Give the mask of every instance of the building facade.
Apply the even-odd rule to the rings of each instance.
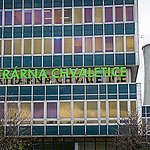
[[[33,149],[61,150],[109,150],[116,149],[112,140],[117,134],[116,130],[118,127],[117,122],[121,122],[131,114],[135,115],[140,102],[140,85],[136,83],[136,79],[139,62],[138,31],[138,5],[137,0],[0,0],[0,65],[1,70],[6,70],[13,71],[16,66],[20,69],[38,69],[39,73],[43,67],[50,76],[46,79],[42,77],[36,80],[33,76],[29,79],[21,78],[5,79],[1,75],[0,86],[0,113],[7,123],[13,113],[19,113],[21,119],[26,119],[22,125],[28,132],[23,135],[18,127],[18,135],[25,137],[41,137],[41,145],[35,140]],[[55,79],[51,77],[51,70],[55,68],[80,68],[91,69],[91,75],[94,71],[94,67],[127,67],[127,77],[114,77],[106,72],[104,77],[70,77],[66,78],[65,74],[60,78]],[[114,73],[118,74],[121,72],[117,71]]]

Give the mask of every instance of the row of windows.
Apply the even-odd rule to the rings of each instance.
[[[94,6],[92,5],[96,6],[109,5],[113,5],[113,4],[117,5],[130,4],[134,4],[134,0],[42,0],[44,1],[40,0],[34,0],[34,2],[31,0],[24,0],[24,4],[22,1],[23,0],[4,0],[4,9],[9,9],[16,8],[14,9],[25,8],[40,8],[44,7],[45,8],[58,7],[62,7],[62,6],[66,7],[70,7],[75,6],[75,7],[82,6]],[[3,9],[3,0],[0,0],[0,9]]]
[[[88,123],[93,123],[98,124],[98,120],[102,119],[101,120],[101,123],[106,123],[106,118],[110,120],[109,123],[111,123],[111,119],[114,118],[114,121],[117,120],[117,117],[122,118],[127,118],[129,114],[130,113],[135,116],[136,114],[136,101],[129,101],[131,102],[125,101],[111,101],[105,102],[107,101],[102,101],[99,103],[96,101],[89,101],[85,102],[77,101],[72,103],[68,102],[61,102],[60,101],[59,106],[57,102],[46,102],[48,103],[40,102],[34,102],[31,107],[31,103],[20,103],[19,107],[18,108],[18,103],[7,103],[6,109],[4,109],[4,103],[0,103],[0,109],[1,107],[0,114],[1,118],[5,118],[3,113],[6,113],[6,119],[10,119],[14,117],[15,115],[13,114],[18,114],[19,111],[20,113],[20,119],[27,120],[31,121],[34,124],[44,124],[43,118],[47,118],[47,120],[46,124],[57,124],[60,120],[60,124],[70,124],[70,121],[71,117],[74,121],[74,124],[79,124],[79,123],[83,124]],[[37,123],[35,119],[41,119],[41,122]],[[69,119],[68,122],[63,119]],[[87,120],[91,118],[92,119],[93,117],[93,120]],[[130,109],[128,109],[129,104],[130,105]],[[119,108],[119,112],[117,111]],[[73,109],[70,108],[72,107]]]
[[[142,106],[142,117],[150,117],[150,106]]]
[[[85,67],[90,66],[106,66],[127,65],[135,65],[136,61],[135,59],[136,59],[135,53],[129,53],[125,54],[108,54],[102,55],[104,54],[94,55],[64,55],[45,56],[26,56],[20,57],[22,56],[6,57],[0,57],[0,64],[1,68],[13,68],[17,66],[20,67],[68,67],[75,66],[73,67],[81,66]]]
[[[15,39],[14,41],[10,40],[0,40],[0,54],[7,55],[20,55],[25,54],[29,55],[34,54],[62,54],[85,53],[97,53],[110,52],[114,52],[114,48],[116,53],[117,52],[133,52],[134,50],[134,36],[125,36],[127,37],[119,36],[114,37],[116,38],[109,36],[111,37],[95,37],[75,38],[46,38],[42,40],[43,39],[23,39],[25,40],[19,39]]]
[[[92,11],[92,8],[84,8],[84,12],[82,9],[83,8],[74,8],[73,13],[71,8],[62,10],[63,9],[53,9],[55,10],[50,9],[46,9],[42,10],[43,9],[29,10],[23,10],[25,11],[19,10],[15,10],[14,13],[11,11],[4,11],[4,23],[2,23],[3,18],[2,15],[2,11],[0,11],[0,25],[2,25],[2,24],[6,26],[9,25],[30,25],[35,24],[33,25],[50,24],[62,24],[62,23],[66,24],[70,24],[75,23],[73,24],[90,23],[102,23],[103,21],[106,22],[113,22],[113,16],[115,16],[115,22],[132,21],[134,20],[133,10],[133,6],[126,6],[126,11],[127,12],[123,13],[123,7],[115,7],[115,14],[113,14],[113,7],[105,7],[104,12],[102,7],[95,7]],[[104,19],[103,17],[103,12],[105,15]],[[127,17],[124,19],[123,15]],[[43,15],[42,17],[42,13],[43,11]],[[94,17],[93,19],[93,15],[94,13]],[[32,16],[33,13],[33,17]]]

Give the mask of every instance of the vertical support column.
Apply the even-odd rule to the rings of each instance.
[[[75,150],[78,150],[78,143],[75,143]]]

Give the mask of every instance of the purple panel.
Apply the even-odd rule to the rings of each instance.
[[[112,7],[106,7],[105,10],[105,22],[113,22],[113,12]]]
[[[115,12],[116,17],[115,18],[117,19],[114,19],[118,22],[123,21],[123,7],[116,7]]]
[[[133,21],[133,6],[127,6],[126,9],[126,21]]]
[[[31,25],[32,23],[32,11],[30,10],[25,10],[24,13],[24,24],[27,25]]]
[[[40,10],[35,10],[34,13],[34,24],[42,24],[42,11]]]
[[[5,11],[5,25],[12,25],[12,11]]]
[[[113,52],[113,37],[106,37],[105,40],[105,46],[106,52]]]
[[[0,118],[4,118],[4,104],[0,103]]]
[[[2,11],[0,11],[0,27],[2,24]]]
[[[48,102],[47,105],[47,118],[57,118],[57,103],[53,102]]]
[[[50,9],[46,9],[48,10],[44,10],[44,24],[51,24],[52,22],[52,10]]]
[[[21,10],[18,10],[14,11],[14,24],[17,25],[21,25],[22,23],[22,11]]]
[[[85,8],[85,23],[92,22],[92,8]]]
[[[54,39],[54,53],[61,53],[62,51],[62,39]]]
[[[38,103],[34,103],[34,118],[38,118],[36,119],[40,118],[43,118],[44,116],[44,103],[42,102],[36,102]]]

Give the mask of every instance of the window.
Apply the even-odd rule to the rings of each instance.
[[[14,25],[22,25],[22,10],[15,10],[14,13]]]
[[[103,17],[102,8],[100,7],[95,7],[95,23],[102,23],[103,21]]]
[[[2,24],[2,11],[0,11],[0,27]]]
[[[128,117],[128,102],[126,101],[120,101],[120,117]]]
[[[93,43],[91,42],[93,42],[92,37],[86,37],[85,40],[85,52],[89,52],[88,53],[92,52],[93,47]]]
[[[97,118],[97,102],[92,102],[94,101],[90,102],[88,100],[87,105],[87,118]]]
[[[18,104],[16,103],[7,103],[7,119],[11,119],[15,117],[16,117],[16,116],[18,113]]]
[[[31,39],[24,39],[24,54],[31,54],[31,41],[32,43]]]
[[[113,12],[112,7],[106,7],[105,10],[105,22],[113,22]]]
[[[35,25],[42,24],[42,10],[34,10],[34,23]]]
[[[84,118],[84,102],[74,102],[74,118]]]
[[[72,9],[64,9],[64,24],[67,24],[72,23]]]
[[[32,10],[24,10],[24,24],[27,25],[31,25],[32,23]]]
[[[95,52],[102,52],[103,50],[103,38],[101,37],[95,37]]]
[[[57,103],[55,102],[48,102],[47,105],[47,118],[57,118]]]
[[[106,37],[105,40],[105,51],[108,52],[113,52],[113,37]]]
[[[4,55],[11,55],[12,45],[12,41],[10,40],[4,40]]]
[[[131,101],[130,104],[131,115],[134,117],[136,116],[136,101]]]
[[[12,11],[5,11],[5,25],[12,25]]]
[[[54,41],[54,53],[62,53],[62,39],[60,38],[55,38]]]
[[[126,6],[126,21],[133,21],[134,20],[133,17],[133,6]]]
[[[44,12],[44,24],[52,24],[52,10],[50,9],[45,9]]]
[[[14,42],[14,54],[17,55],[21,54],[22,46],[22,40],[20,39],[15,39]]]
[[[82,23],[82,8],[74,8],[74,22],[75,24],[80,23]]]
[[[31,117],[31,104],[29,103],[21,103],[20,108],[20,118],[23,119],[30,119]]]
[[[57,24],[62,24],[62,10],[60,9],[55,9],[54,12],[54,23]]]
[[[44,103],[42,102],[37,102],[35,103],[34,104],[34,112],[33,116],[35,119],[39,119],[44,117]]]
[[[74,41],[74,52],[77,53],[81,53],[82,51],[82,38],[75,38]]]
[[[106,118],[106,102],[105,101],[101,101],[100,106],[100,117],[102,118]]]
[[[67,118],[71,118],[71,112],[70,103],[68,102],[61,102],[60,105],[60,119]]]
[[[49,38],[45,39],[44,40],[44,54],[51,54],[52,52],[52,39],[47,39]]]
[[[124,40],[123,36],[116,36],[116,52],[123,52],[124,50]]]
[[[34,39],[34,54],[41,54],[42,50],[42,40],[40,39]]]
[[[126,50],[127,52],[132,51],[134,51],[134,37],[132,36],[127,36],[126,39]]]
[[[64,41],[64,53],[72,53],[72,38],[65,38]]]
[[[85,13],[84,18],[85,16],[84,20],[85,18],[85,23],[93,22],[92,21],[92,8],[85,8],[85,12],[83,13]]]
[[[115,101],[109,101],[109,117],[112,118],[116,118],[117,116],[117,102]]]
[[[116,22],[120,22],[123,21],[123,7],[116,7],[115,10],[115,20]]]
[[[0,118],[3,119],[4,117],[4,104],[2,103],[0,103]]]

